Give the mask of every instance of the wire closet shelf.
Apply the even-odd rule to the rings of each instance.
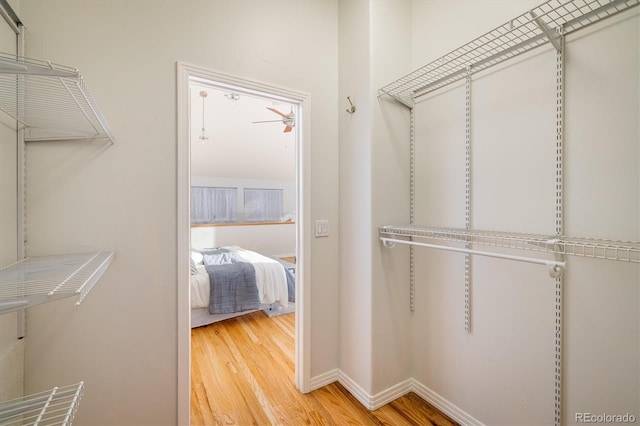
[[[18,122],[23,129],[25,141],[67,140],[83,140],[106,139],[112,142],[113,138],[109,127],[78,70],[71,67],[0,52],[0,111]]]
[[[445,228],[411,225],[388,225],[379,227],[379,234],[382,241],[392,242],[393,239],[410,237],[414,240],[432,240],[520,250],[524,250],[554,254],[637,263],[640,263],[640,242],[552,236],[546,235],[460,229],[456,228]]]
[[[27,258],[7,267],[0,269],[0,314],[6,313],[36,305],[74,296],[79,296],[75,305],[79,305],[108,267],[114,256],[114,252],[98,252],[96,253],[87,253]]]
[[[550,42],[558,49],[556,42],[560,32],[565,35],[608,17],[640,4],[640,0],[573,0],[569,1],[551,0],[546,2],[418,69],[379,89],[378,96],[387,95],[412,109],[414,105],[414,99],[464,78],[469,74],[485,69]]]
[[[71,425],[76,413],[81,398],[84,390],[84,381],[74,385],[55,387],[50,390],[11,400],[0,403],[0,426],[11,425],[55,425],[66,426]]]

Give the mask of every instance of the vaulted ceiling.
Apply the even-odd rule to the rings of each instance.
[[[210,176],[232,178],[279,180],[295,180],[295,147],[297,127],[287,133],[283,132],[285,125],[281,122],[282,117],[266,108],[273,108],[285,114],[292,112],[293,104],[260,97],[252,94],[236,93],[237,100],[230,99],[232,92],[213,86],[192,82],[190,86],[191,108],[191,176]],[[201,139],[203,126],[205,135],[208,139]],[[275,120],[275,122],[257,123],[252,122]],[[203,91],[207,93],[204,98],[199,94]]]

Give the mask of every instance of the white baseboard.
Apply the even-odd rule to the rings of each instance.
[[[338,381],[363,405],[368,409],[373,411],[373,397],[370,395],[352,379],[341,371],[340,370]]]
[[[309,392],[320,388],[330,384],[334,382],[338,381],[340,373],[338,369],[333,370],[329,371],[318,376],[311,378],[309,388]]]
[[[412,391],[413,379],[408,379],[385,390],[375,395],[370,395],[348,376],[341,371],[340,370],[339,380],[338,381],[360,402],[369,410],[375,410],[396,399]]]
[[[422,398],[459,423],[463,425],[476,426],[484,426],[484,424],[467,413],[441,396],[421,383],[414,379],[412,379],[412,391]]]
[[[376,409],[395,400],[412,391],[413,391],[413,379],[409,379],[397,384],[373,396],[373,409]]]
[[[392,401],[410,392],[414,392],[423,399],[456,421],[463,425],[476,426],[484,426],[483,423],[476,419],[423,384],[412,378],[408,379],[389,388],[375,395],[371,395],[367,392],[346,374],[338,368],[311,379],[311,390],[317,389],[337,381],[343,386],[365,407],[369,410],[375,410]]]

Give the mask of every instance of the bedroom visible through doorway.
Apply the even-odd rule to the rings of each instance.
[[[201,326],[245,314],[247,310],[263,310],[266,319],[293,311],[295,316],[295,381],[297,389],[306,392],[309,373],[305,367],[306,350],[305,335],[303,273],[303,179],[302,116],[305,110],[305,95],[178,64],[178,140],[179,222],[178,237],[179,257],[192,264],[186,269],[180,260],[178,267],[179,329],[179,419],[188,419],[190,407],[191,366],[190,326]],[[257,282],[256,300],[242,301],[231,307],[224,298],[221,305],[215,301],[220,287],[209,287],[212,282],[228,284],[216,269],[220,260],[233,263],[233,268],[249,262],[252,271],[250,280]],[[190,270],[190,284],[186,283],[182,271]],[[186,246],[189,256],[182,257],[182,248]],[[280,284],[280,274],[284,274],[284,289]],[[186,295],[184,284],[190,289]],[[186,342],[187,352],[182,346]]]
[[[296,104],[286,99],[227,85],[222,86],[208,79],[192,78],[189,83],[190,111],[190,178],[191,182],[190,205],[190,226],[193,269],[191,279],[191,327],[202,326],[245,314],[252,310],[263,310],[269,317],[291,312],[295,310],[296,222]],[[239,268],[248,264],[241,272],[248,280],[240,279]]]

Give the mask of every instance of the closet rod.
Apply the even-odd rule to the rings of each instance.
[[[425,243],[413,241],[380,237],[380,239],[386,247],[392,248],[396,243],[414,246],[418,246],[443,250],[471,254],[503,259],[523,262],[544,265],[550,267],[549,274],[552,278],[556,278],[562,275],[565,267],[565,262],[561,261],[549,260],[519,256],[509,255],[484,251],[434,244]]]

